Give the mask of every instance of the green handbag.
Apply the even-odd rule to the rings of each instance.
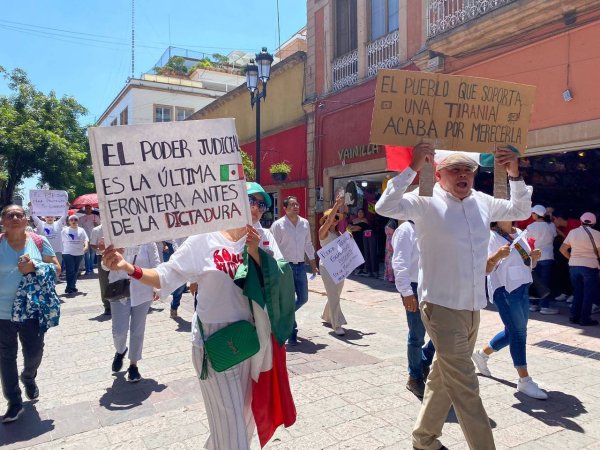
[[[205,339],[202,324],[198,316],[197,317],[199,329],[204,345],[202,367],[200,379],[208,379],[208,359],[216,372],[222,372],[240,363],[259,352],[260,346],[257,333],[255,326],[248,321],[242,320],[233,323],[219,330]]]

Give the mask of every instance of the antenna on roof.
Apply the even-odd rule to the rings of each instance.
[[[132,28],[131,41],[131,78],[134,78],[135,74],[135,30],[134,13],[135,9],[134,4],[135,0],[132,0],[132,10],[131,15],[132,19],[132,23],[131,30]]]

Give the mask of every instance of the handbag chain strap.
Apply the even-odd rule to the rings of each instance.
[[[596,245],[593,237],[590,231],[588,230],[586,225],[582,223],[582,227],[584,230],[588,235],[591,241],[593,248],[595,254],[599,263],[600,263],[600,255],[598,249]]]

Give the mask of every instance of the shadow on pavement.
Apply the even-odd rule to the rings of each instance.
[[[148,314],[154,314],[152,313],[160,312],[164,311],[164,308],[155,308],[151,306],[150,307],[148,311]]]
[[[53,431],[55,427],[54,420],[50,419],[42,420],[33,402],[27,402],[23,404],[25,412],[18,421],[11,423],[1,425],[0,440],[0,446],[8,445],[19,442],[23,442],[31,440],[46,433]]]
[[[479,373],[477,373],[477,376],[484,378],[488,378],[495,381],[499,383],[515,389],[517,388],[517,384],[503,379],[492,376],[486,376]]]
[[[547,391],[548,395],[548,400],[536,400],[518,392],[513,395],[521,402],[511,406],[550,426],[560,426],[569,430],[584,433],[585,431],[582,427],[570,419],[588,413],[582,402],[576,397],[572,395],[557,391]]]
[[[375,289],[382,291],[393,292],[397,292],[396,289],[395,284],[384,280],[379,278],[375,278],[367,277],[359,275],[351,275],[347,278],[355,282],[369,287]],[[348,290],[348,292],[353,292],[352,290]]]
[[[316,354],[320,350],[324,349],[328,344],[316,344],[306,339],[298,338],[298,343],[295,347],[286,343],[286,351],[289,353],[297,353],[312,354]]]
[[[175,331],[180,332],[191,332],[191,322],[187,321],[182,318],[178,316],[178,317],[174,318],[173,320],[177,323],[178,327]]]
[[[345,335],[341,336],[336,335],[333,330],[329,333],[331,336],[340,340],[346,342],[351,345],[363,347],[368,347],[368,344],[359,344],[352,341],[360,340],[365,336],[373,335],[377,333],[374,332],[366,333],[356,330],[349,328],[345,328]]]
[[[112,387],[107,388],[106,393],[99,399],[99,405],[110,411],[128,410],[142,405],[143,402],[148,399],[152,392],[161,392],[168,387],[163,384],[159,384],[152,378],[144,379],[137,383],[128,383],[125,379],[125,372],[119,372],[115,377]]]
[[[102,313],[94,317],[89,318],[88,320],[91,321],[103,322],[111,320],[112,315],[106,315]]]

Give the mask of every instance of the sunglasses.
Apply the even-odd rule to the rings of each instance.
[[[259,210],[263,212],[267,210],[267,206],[265,202],[260,200],[258,200],[253,196],[248,196],[248,199],[251,206],[256,206]]]
[[[22,219],[25,217],[25,214],[20,212],[10,212],[5,214],[5,217],[9,219],[15,219],[13,218]]]

